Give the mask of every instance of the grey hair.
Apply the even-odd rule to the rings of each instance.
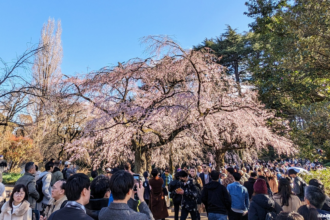
[[[26,162],[25,168],[25,172],[29,172],[35,165],[34,162],[28,162],[27,164]]]
[[[305,198],[309,200],[310,203],[318,209],[321,209],[323,206],[326,199],[326,195],[324,194],[320,188],[310,185],[306,187],[305,192]]]

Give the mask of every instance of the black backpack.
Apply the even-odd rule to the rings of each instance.
[[[36,189],[39,194],[39,199],[35,202],[40,203],[43,199],[44,195],[42,191],[43,185],[43,180],[42,182],[43,177],[39,178],[36,182]]]
[[[67,178],[67,171],[66,173],[67,169],[68,168],[64,168],[62,171],[63,177],[66,181]]]

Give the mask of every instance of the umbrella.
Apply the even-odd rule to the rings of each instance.
[[[298,173],[311,175],[311,173],[305,169],[298,167],[289,167],[287,170],[287,171],[291,169],[293,169]]]

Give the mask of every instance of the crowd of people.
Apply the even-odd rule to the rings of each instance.
[[[205,212],[209,220],[263,220],[267,219],[290,220],[303,220],[330,219],[330,199],[325,193],[324,185],[318,179],[312,179],[307,183],[297,174],[302,170],[321,169],[322,165],[317,161],[312,162],[295,160],[283,161],[256,161],[250,164],[227,164],[219,171],[212,169],[212,164],[203,164],[202,166],[177,168],[172,175],[169,168],[162,170],[154,168],[150,174],[144,171],[143,176],[132,173],[130,163],[125,164],[124,170],[107,168],[105,175],[100,175],[94,169],[91,173],[92,182],[87,175],[77,172],[76,167],[69,162],[65,162],[65,167],[60,171],[61,163],[53,160],[46,163],[44,172],[38,171],[38,167],[32,162],[26,163],[24,175],[17,181],[8,201],[4,202],[1,207],[0,220],[72,220],[76,219],[91,220],[117,220],[126,219],[143,220],[164,219],[168,217],[170,207],[174,206],[174,219],[186,220],[190,214],[191,220],[197,220],[201,218],[201,213]],[[3,195],[4,185],[0,183],[0,202],[7,196]]]

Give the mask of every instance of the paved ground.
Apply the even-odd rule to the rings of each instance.
[[[167,218],[166,219],[170,220],[174,219],[174,212],[173,209],[171,213],[168,214],[171,215]],[[201,220],[208,220],[206,213],[202,213],[201,216]],[[189,214],[188,220],[189,219],[191,219]],[[180,218],[180,211],[179,213],[179,220]]]
[[[13,189],[14,185],[5,185],[5,189],[7,194],[8,199],[10,194],[10,193]]]

